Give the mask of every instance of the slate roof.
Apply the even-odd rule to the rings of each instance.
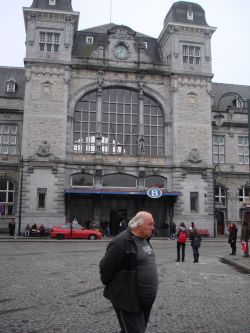
[[[71,0],[57,0],[55,5],[49,5],[49,1],[47,0],[33,0],[33,2],[30,8],[40,9],[51,10],[55,10],[66,11],[70,12],[73,11],[72,7]]]
[[[241,98],[245,101],[245,100],[250,99],[250,86],[244,85],[227,84],[223,83],[218,83],[214,82],[213,84],[212,82],[212,87],[214,99],[214,104],[212,108],[213,110],[217,110],[219,101],[221,99],[220,103],[221,108],[220,109],[225,111],[227,107],[232,104],[232,102],[235,97],[233,96],[228,96],[221,98],[223,95],[228,93],[232,93],[239,94]]]
[[[10,67],[0,67],[0,99],[1,97],[10,98],[22,98],[24,97],[25,87],[25,75],[24,68]],[[16,91],[12,93],[13,92],[7,92],[6,89],[6,84],[10,79],[14,79],[16,82]]]
[[[104,47],[108,46],[109,32],[112,28],[117,27],[124,27],[132,31],[130,28],[122,25],[118,25],[114,23],[111,23],[82,30],[76,32],[74,36],[74,40],[72,54],[73,57],[88,58],[92,52],[96,49],[99,43],[103,43]],[[157,39],[139,32],[134,31],[135,39],[137,46],[139,46],[140,41],[147,42],[148,46],[145,51],[151,59],[152,63],[162,63],[161,59],[159,45]],[[90,45],[86,43],[86,36],[90,36],[94,37],[94,43]]]
[[[201,6],[195,3],[182,1],[178,1],[173,4],[165,18],[164,22],[164,26],[168,24],[169,23],[183,23],[191,25],[208,26],[205,16],[205,12]],[[193,12],[193,20],[188,20],[187,17],[187,11],[189,11]]]

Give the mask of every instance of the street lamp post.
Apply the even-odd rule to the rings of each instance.
[[[18,236],[22,235],[21,234],[21,227],[22,211],[22,203],[23,187],[23,155],[20,160],[20,176],[19,199],[19,210],[18,227]]]

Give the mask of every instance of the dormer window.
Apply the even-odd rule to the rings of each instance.
[[[7,81],[7,86],[6,88],[7,92],[12,93],[14,93],[16,90],[16,82],[13,78]]]
[[[87,36],[86,39],[86,44],[93,44],[93,40],[94,40],[92,36]]]
[[[193,20],[193,12],[189,10],[187,12],[187,19],[189,20]]]
[[[145,49],[149,48],[148,47],[148,43],[145,41],[143,41],[142,44]]]
[[[242,99],[236,99],[236,106],[239,110],[240,109],[244,108],[244,103]]]
[[[49,0],[49,5],[54,6],[56,5],[56,0]]]

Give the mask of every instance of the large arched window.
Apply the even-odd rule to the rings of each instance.
[[[106,88],[101,92],[100,100],[101,109],[97,118],[97,92],[95,91],[83,96],[76,105],[74,116],[73,136],[74,144],[73,149],[75,153],[95,153],[97,149],[104,154],[137,155],[140,144],[140,139],[143,138],[143,149],[145,154],[151,156],[164,156],[164,119],[160,106],[155,100],[148,96],[144,95],[142,104],[139,100],[137,91],[126,88]],[[101,122],[101,131],[95,127],[99,118]]]
[[[111,174],[103,176],[103,186],[106,187],[123,187],[136,188],[137,186],[137,178],[134,176],[121,173],[114,173],[116,174]]]
[[[4,179],[0,179],[0,214],[3,215],[13,215],[14,213],[14,185],[8,180]]]
[[[215,198],[215,203],[216,207],[219,207],[226,208],[227,204],[227,194],[226,189],[221,186],[215,186],[215,195],[214,200]]]

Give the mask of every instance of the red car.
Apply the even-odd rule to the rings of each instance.
[[[64,223],[66,224],[57,225],[51,228],[50,232],[50,236],[51,238],[62,239],[89,239],[93,240],[95,239],[99,239],[103,236],[102,235],[98,230],[89,230],[78,224]]]

